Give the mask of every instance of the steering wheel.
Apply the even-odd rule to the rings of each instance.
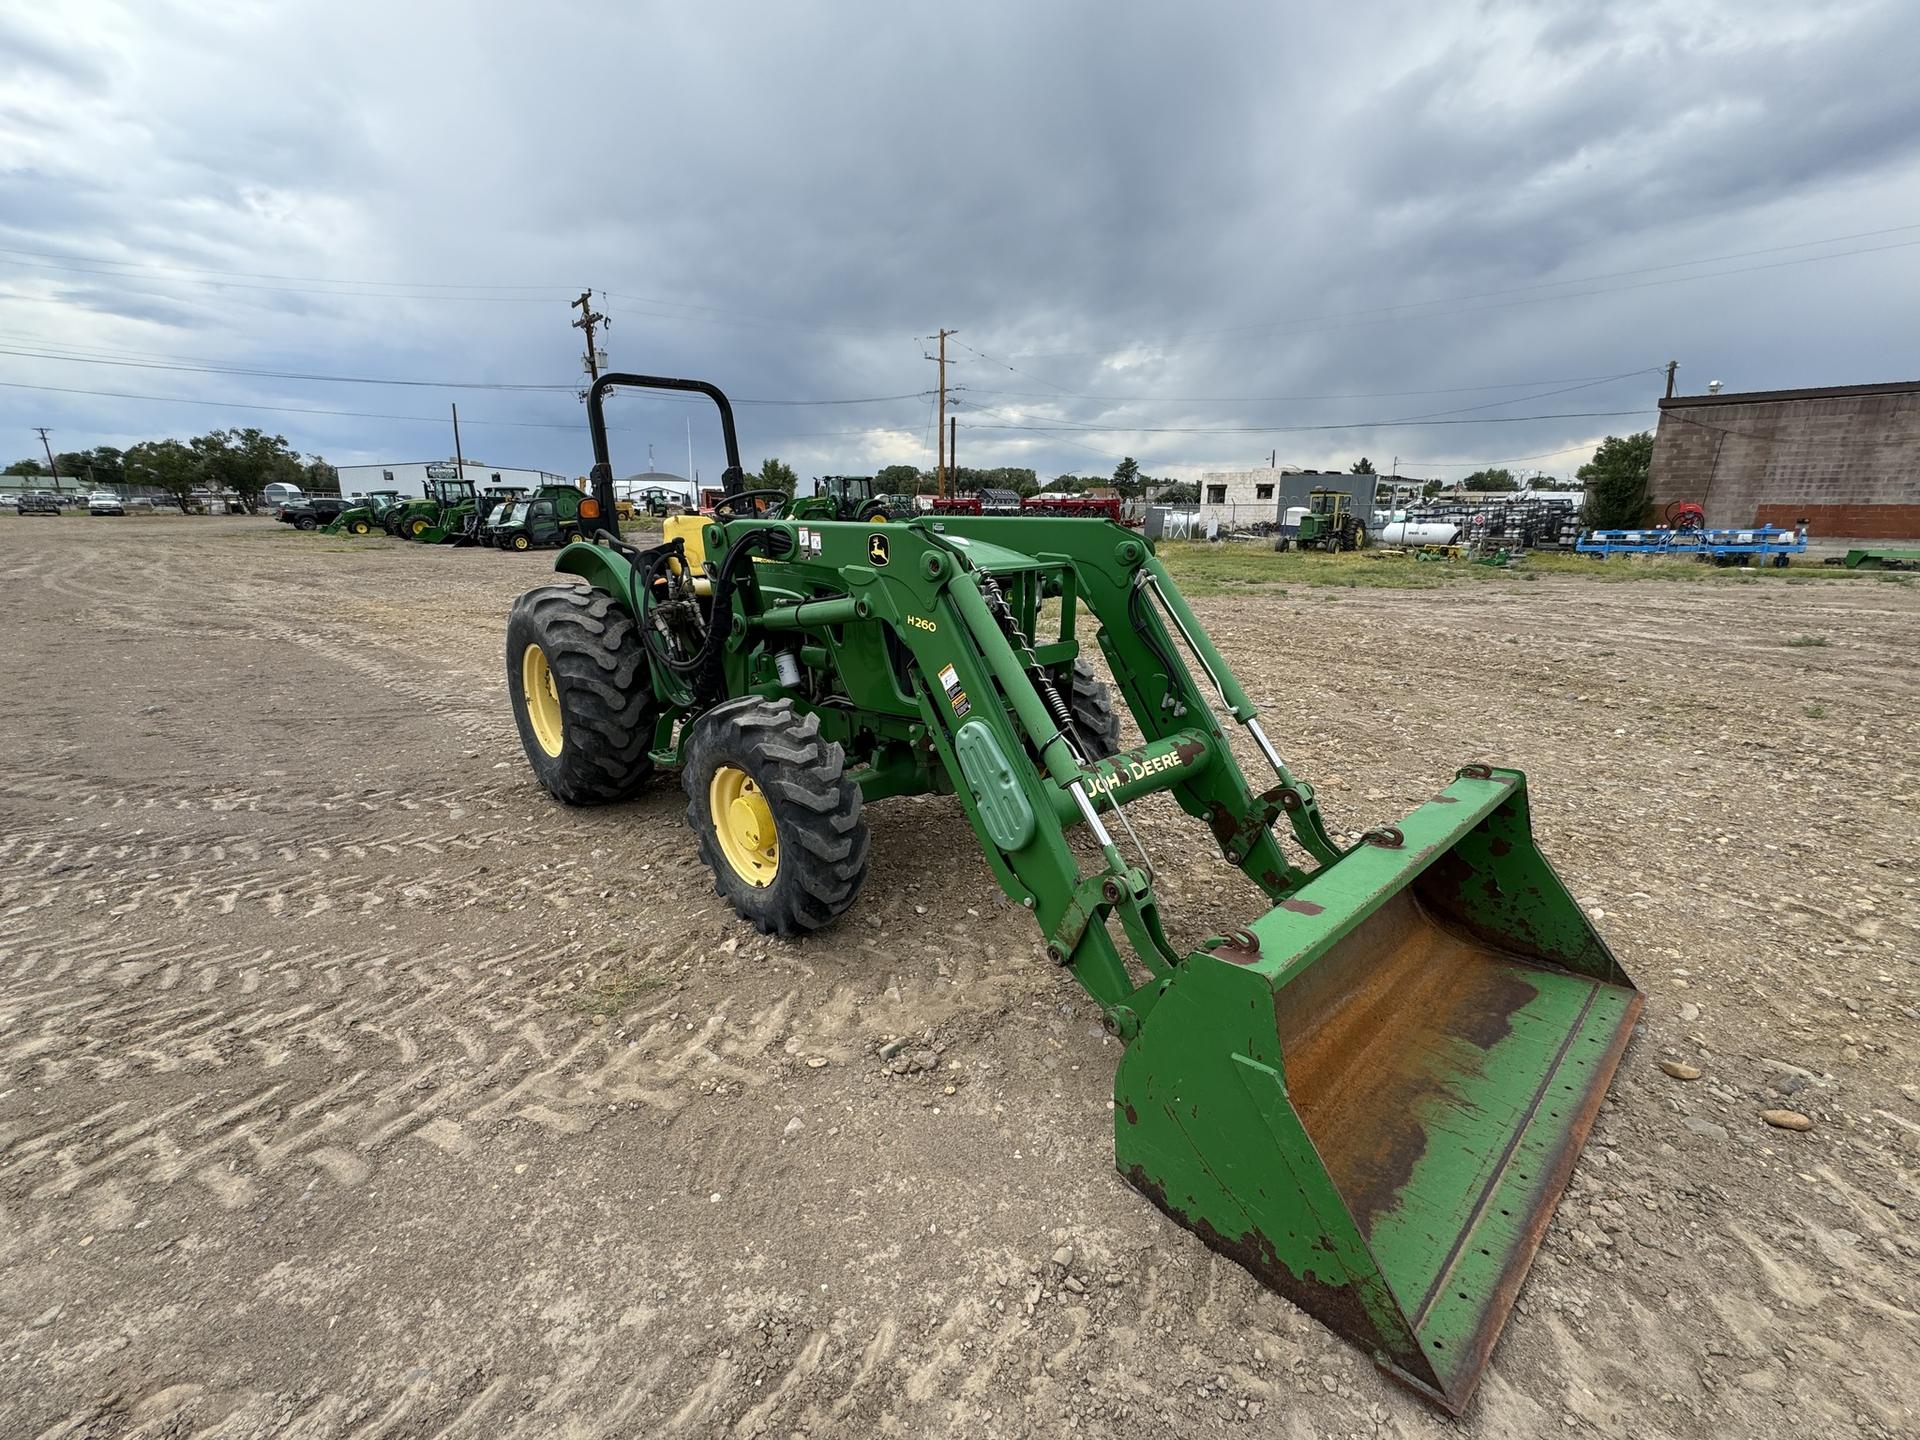
[[[789,498],[784,491],[775,489],[753,489],[722,496],[713,503],[712,512],[716,517],[724,519],[741,518],[736,509],[742,502],[756,501],[751,512],[752,518],[780,518],[781,510]]]

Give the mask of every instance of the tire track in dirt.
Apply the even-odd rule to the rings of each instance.
[[[250,1195],[254,1184],[304,1157],[344,1184],[363,1177],[368,1153],[409,1138],[458,1154],[472,1128],[525,1120],[569,1136],[589,1128],[596,1110],[633,1104],[671,1112],[706,1083],[751,1087],[766,1083],[764,1060],[780,1027],[714,1012],[697,1025],[665,1018],[670,997],[631,1010],[617,1035],[555,1001],[549,969],[578,955],[579,946],[535,942],[481,949],[373,945],[346,952],[308,945],[158,953],[128,947],[75,967],[58,943],[0,951],[7,979],[0,1068],[25,1067],[43,1090],[85,1082],[94,1094],[129,1093],[79,1121],[48,1125],[29,1117],[0,1124],[0,1187],[42,1201],[113,1180],[166,1185],[198,1175],[232,1204]],[[170,1104],[128,1122],[120,1112],[165,1077]],[[207,1167],[227,1166],[217,1185]]]

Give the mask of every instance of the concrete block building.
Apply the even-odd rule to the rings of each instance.
[[[1364,518],[1372,514],[1376,491],[1383,477],[1371,474],[1358,475],[1337,471],[1306,471],[1293,466],[1203,473],[1200,479],[1200,514],[1224,526],[1277,522],[1289,508],[1307,505],[1310,494],[1316,488],[1343,490],[1351,496],[1353,506]]]
[[[1804,519],[1818,538],[1879,540],[1920,538],[1920,381],[1673,397],[1661,401],[1649,486],[1651,509],[1656,517],[1674,500],[1693,500],[1704,506],[1710,527],[1742,527],[1769,523],[1790,529]]]

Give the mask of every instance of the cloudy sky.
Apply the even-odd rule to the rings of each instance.
[[[961,461],[1097,474],[1130,453],[1155,475],[1264,463],[1341,466],[1362,454],[1407,473],[1453,476],[1489,462],[1567,474],[1601,435],[1648,427],[1669,358],[1685,390],[1816,385],[1920,377],[1920,6],[1909,0],[1534,4],[727,4],[103,3],[0,0],[0,461],[31,453],[45,424],[62,450],[254,423],[339,463],[448,455],[447,406],[459,402],[466,450],[488,461],[580,473],[588,464],[570,297],[593,286],[615,368],[712,378],[741,401],[747,464],[779,454],[806,474],[932,461],[931,333],[950,327]],[[617,469],[686,469],[688,417],[703,474],[720,468],[711,413],[675,401],[618,400]]]

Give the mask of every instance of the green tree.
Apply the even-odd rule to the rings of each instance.
[[[750,488],[781,491],[790,497],[794,494],[798,479],[792,467],[773,457],[768,457],[763,462]]]
[[[124,452],[113,446],[96,446],[89,454],[94,473],[100,483],[117,488],[125,483],[124,462]]]
[[[298,485],[303,477],[303,466],[284,436],[268,435],[254,427],[210,432],[188,443],[200,461],[203,478],[214,487],[232,490],[248,514],[253,512],[266,485],[277,482]]]
[[[1422,498],[1430,499],[1440,493],[1444,487],[1443,482],[1437,479],[1426,481],[1422,488]]]
[[[8,475],[37,477],[47,475],[47,469],[38,459],[25,458],[8,465],[2,473]]]
[[[1361,475],[1371,475],[1377,473],[1373,464],[1368,457],[1362,456],[1350,468],[1349,473]]]
[[[1596,449],[1593,459],[1576,472],[1586,490],[1582,521],[1590,528],[1627,528],[1641,524],[1645,513],[1653,445],[1653,433],[1645,431],[1625,437],[1607,436]]]
[[[923,478],[917,466],[902,464],[885,466],[875,475],[875,493],[911,495],[919,493]]]
[[[170,439],[139,443],[124,453],[124,471],[129,484],[156,487],[176,500],[184,514],[187,510],[187,500],[201,478],[201,460],[188,445]]]
[[[1470,491],[1497,492],[1502,491],[1517,491],[1520,487],[1513,474],[1505,468],[1493,468],[1475,472],[1464,479],[1463,488]]]
[[[1198,504],[1200,492],[1198,482],[1173,482],[1161,485],[1155,498],[1161,502],[1169,504]]]
[[[339,477],[337,468],[317,455],[312,455],[303,468],[303,490],[310,494],[339,495]]]
[[[1136,460],[1130,456],[1126,456],[1116,465],[1111,482],[1116,490],[1125,498],[1135,498],[1140,492],[1140,469]]]

